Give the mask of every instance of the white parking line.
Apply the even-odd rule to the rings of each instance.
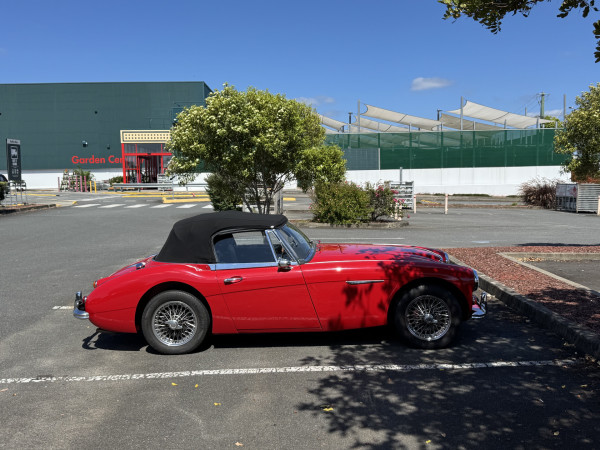
[[[184,204],[180,206],[177,206],[177,208],[191,208],[197,205],[195,204]]]
[[[73,306],[53,306],[52,310],[69,310],[73,309]]]
[[[161,204],[159,205],[153,206],[150,208],[164,208],[172,206],[172,204]]]
[[[82,205],[76,205],[73,207],[78,208],[86,208],[95,206],[99,206],[101,204],[86,204]]]
[[[121,206],[123,206],[126,204],[112,204],[110,205],[100,206],[99,209],[102,208],[113,208]]]
[[[124,208],[140,208],[146,206],[145,204],[137,204],[133,205],[127,206]]]
[[[131,381],[136,380],[186,378],[206,376],[233,375],[253,375],[318,372],[322,373],[341,372],[347,373],[354,372],[402,372],[432,370],[459,370],[497,368],[513,368],[537,366],[567,366],[577,364],[579,360],[568,359],[564,360],[516,361],[499,361],[476,363],[452,364],[428,364],[406,365],[389,364],[373,365],[325,366],[305,366],[261,368],[242,368],[188,371],[149,373],[79,376],[44,376],[0,379],[0,385],[13,384],[69,382]]]
[[[81,202],[90,201],[96,201],[106,199],[113,199],[116,197],[112,196],[103,196],[101,197],[95,197],[84,199],[79,199],[76,201],[83,201]]]

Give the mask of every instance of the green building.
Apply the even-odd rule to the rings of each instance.
[[[121,139],[121,130],[168,130],[172,125],[177,113],[192,105],[205,105],[205,100],[212,90],[203,82],[130,82],[31,84],[0,84],[0,138],[4,149],[7,138],[21,141],[21,166],[24,180],[29,188],[55,188],[64,170],[79,167],[92,171],[99,180],[123,174],[125,169],[124,146]],[[165,157],[161,144],[147,142],[130,148],[144,154],[144,158],[130,158],[129,164],[142,164],[142,171],[146,170],[144,180],[149,181],[164,167]],[[6,173],[7,159],[4,152],[0,160],[0,173]]]

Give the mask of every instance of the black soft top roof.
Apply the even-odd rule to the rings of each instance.
[[[198,215],[184,219],[175,223],[165,243],[155,259],[162,262],[209,264],[216,262],[212,244],[212,238],[216,233],[227,230],[242,229],[264,229],[280,227],[288,221],[284,215],[273,215],[246,213],[237,211],[225,211]]]

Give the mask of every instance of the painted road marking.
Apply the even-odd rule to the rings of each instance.
[[[86,201],[94,201],[106,199],[114,199],[114,196],[103,196],[101,197],[95,197],[84,199],[78,199],[77,201],[85,202]]]
[[[172,206],[172,204],[161,204],[159,205],[153,206],[150,208],[164,208]]]
[[[99,206],[101,204],[87,204],[83,205],[76,205],[73,207],[78,208],[86,208],[95,206]]]
[[[178,208],[191,208],[197,205],[193,204],[185,204],[183,205],[175,207]]]
[[[73,309],[73,306],[55,306],[51,309],[56,310],[68,310]]]
[[[113,208],[121,206],[123,206],[126,204],[110,204],[112,205],[101,206],[98,208]]]
[[[214,205],[210,204],[206,206],[201,207],[204,209],[208,209],[208,208],[212,209],[214,207],[212,206]]]
[[[140,208],[146,206],[145,204],[138,204],[134,205],[127,206],[124,208]]]
[[[508,368],[552,366],[568,366],[578,364],[580,360],[567,359],[563,360],[515,361],[497,361],[477,363],[451,364],[428,364],[406,365],[389,364],[371,365],[325,366],[308,366],[257,368],[242,368],[186,371],[149,373],[80,376],[43,376],[0,379],[0,385],[13,384],[73,382],[131,381],[136,380],[185,378],[207,376],[244,375],[256,375],[290,373],[330,373],[340,372],[344,373],[361,372],[382,372],[391,371],[396,372],[453,370],[483,369],[490,368]]]

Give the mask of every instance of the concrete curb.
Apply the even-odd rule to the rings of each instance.
[[[8,214],[24,212],[35,210],[55,208],[58,206],[55,204],[42,204],[40,205],[29,205],[19,208],[12,208],[8,207],[4,208],[0,208],[0,215],[4,215]]]
[[[600,336],[589,329],[567,319],[499,282],[485,275],[479,273],[480,281],[480,288],[492,295],[512,309],[527,317],[546,328],[554,332],[571,344],[573,344],[578,351],[588,354],[598,359],[600,358]],[[452,257],[452,262],[462,265],[467,265]]]
[[[313,222],[308,219],[292,219],[294,218],[288,220],[299,227],[308,228],[330,228],[337,229],[360,228],[383,229],[401,228],[409,225],[408,221],[394,222],[387,222],[363,223],[347,225],[335,225],[324,223]]]

